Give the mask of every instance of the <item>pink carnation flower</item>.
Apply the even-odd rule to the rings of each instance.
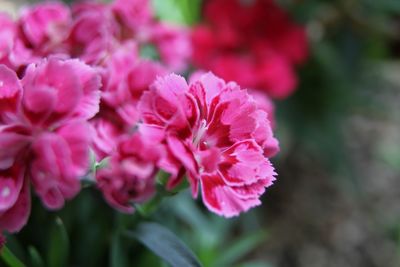
[[[275,113],[275,106],[273,102],[268,96],[261,92],[256,90],[249,90],[249,93],[254,99],[257,103],[258,108],[263,110],[268,116],[267,115],[269,122],[270,120],[271,128],[275,129],[276,124]]]
[[[136,33],[144,28],[147,28],[152,21],[154,16],[152,11],[151,4],[149,0],[116,0],[112,3],[111,7],[114,12],[119,20],[130,30],[134,33]]]
[[[69,8],[60,2],[46,2],[26,8],[22,11],[19,21],[22,32],[30,47],[34,48],[36,53],[40,51],[42,53],[47,54],[51,52],[54,53],[59,48],[61,44],[66,38],[68,34],[71,21],[71,16]]]
[[[23,178],[23,173],[24,169],[16,169],[19,167],[15,167],[15,169],[8,172],[0,171],[0,177],[4,186],[1,191],[0,212],[0,233],[4,230],[11,232],[18,232],[27,223],[30,211],[31,205],[29,183],[26,179]],[[17,185],[17,188],[14,186]]]
[[[131,132],[139,120],[140,113],[137,110],[137,104],[143,92],[146,91],[157,77],[166,74],[166,69],[156,62],[139,59],[137,53],[131,53],[136,50],[136,43],[129,42],[119,49],[115,51],[102,71],[103,75],[102,99],[101,110],[92,122],[94,129],[94,145],[96,156],[99,161],[111,153],[116,147],[119,137],[127,133]]]
[[[12,50],[14,45],[14,41],[16,33],[16,27],[14,23],[11,18],[7,15],[2,13],[0,13],[0,63],[6,63],[9,54]]]
[[[81,59],[90,64],[101,65],[118,44],[118,39],[121,34],[121,29],[111,10],[107,4],[87,1],[89,2],[81,2],[73,5],[72,9],[74,18],[68,40],[71,48],[70,52],[72,56],[81,58]]]
[[[274,180],[274,170],[268,158],[278,152],[278,144],[274,137],[265,111],[259,109],[254,99],[244,90],[234,83],[227,83],[211,74],[207,74],[188,85],[182,77],[175,75],[169,75],[156,81],[148,92],[144,93],[139,105],[145,123],[151,128],[164,132],[163,142],[167,147],[168,157],[159,163],[161,168],[166,170],[175,169],[168,186],[172,187],[180,182],[181,177],[180,173],[181,165],[186,171],[195,197],[200,183],[203,201],[210,210],[220,215],[231,217],[260,204],[259,198],[267,186],[271,185]]]
[[[3,64],[15,70],[18,70],[18,68],[31,62],[35,59],[34,58],[31,50],[27,48],[20,33],[19,34],[18,25],[7,15],[0,12],[0,64]]]
[[[161,63],[169,69],[173,71],[182,71],[186,66],[190,56],[191,46],[188,31],[182,27],[170,25],[163,22],[157,21],[151,9],[150,1],[146,0],[118,0],[110,4],[88,2],[78,3],[73,6],[73,14],[74,20],[69,40],[72,55],[82,58],[86,63],[97,65],[104,66],[109,59],[122,48],[123,49],[132,48],[131,53],[135,54],[137,49],[147,45],[151,45],[155,46],[160,57]],[[129,44],[134,42],[137,48],[134,48]]]
[[[45,206],[51,209],[56,209],[63,206],[65,199],[70,199],[76,195],[80,188],[80,177],[84,176],[88,169],[91,132],[87,120],[91,118],[98,112],[100,79],[93,69],[77,60],[63,60],[51,58],[36,65],[29,65],[22,80],[19,80],[13,71],[4,66],[0,66],[0,148],[0,183],[2,184],[0,192],[0,230],[17,231],[26,223],[30,209],[29,184],[32,183],[35,191],[42,200]]]
[[[102,192],[107,202],[112,206],[123,212],[130,213],[134,211],[132,204],[134,202],[142,202],[147,200],[152,196],[155,191],[155,176],[157,172],[156,163],[162,155],[162,151],[160,146],[156,145],[150,139],[144,139],[139,132],[130,137],[125,136],[120,138],[118,144],[117,149],[108,160],[108,166],[99,170],[96,175],[97,185]]]
[[[161,61],[165,63],[173,71],[179,72],[184,70],[191,55],[191,45],[189,37],[189,33],[186,29],[181,26],[168,24],[164,23],[157,23],[152,26],[151,41],[157,48],[160,55]]]

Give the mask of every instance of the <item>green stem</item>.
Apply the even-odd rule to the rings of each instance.
[[[0,258],[10,267],[26,267],[10,250],[5,246],[4,246],[1,251]]]

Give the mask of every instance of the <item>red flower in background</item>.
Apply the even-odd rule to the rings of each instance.
[[[257,0],[253,1],[235,0],[214,0],[205,2],[204,11],[205,22],[194,29],[192,34],[193,50],[193,63],[198,67],[210,70],[227,80],[236,80],[242,87],[264,90],[270,97],[282,99],[290,95],[296,87],[297,79],[295,72],[295,65],[303,63],[307,57],[308,47],[305,29],[293,23],[287,13],[271,0]]]

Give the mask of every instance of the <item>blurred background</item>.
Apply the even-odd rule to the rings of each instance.
[[[228,220],[212,215],[199,203],[193,202],[187,192],[163,200],[158,208],[146,206],[146,210],[132,217],[118,214],[104,204],[99,194],[88,188],[60,212],[47,212],[36,202],[29,224],[20,234],[9,238],[10,246],[21,259],[31,258],[31,262],[39,262],[61,254],[69,259],[65,266],[167,266],[141,246],[120,238],[117,227],[137,220],[141,216],[161,222],[183,239],[206,267],[236,266],[241,267],[391,267],[400,266],[400,9],[400,0],[283,0],[278,2],[297,24],[304,25],[309,45],[308,59],[301,66],[297,66],[298,84],[294,93],[284,100],[276,100],[276,135],[280,141],[282,151],[273,160],[278,176],[276,183],[263,195],[263,205],[237,218]],[[159,19],[187,25],[196,25],[202,21],[203,0],[152,0]],[[18,0],[0,0],[0,10],[14,14],[26,2]],[[65,227],[60,228],[60,219]],[[247,5],[253,1],[242,1]]]

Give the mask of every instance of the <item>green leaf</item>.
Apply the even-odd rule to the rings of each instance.
[[[0,258],[10,267],[26,267],[6,246],[4,246],[1,251]]]
[[[48,247],[47,262],[49,267],[60,267],[67,266],[69,251],[69,241],[67,232],[63,223],[60,218],[56,218],[56,219],[50,231]]]
[[[263,261],[252,261],[254,262],[249,262],[243,263],[237,266],[238,267],[271,267],[273,266]]]
[[[174,23],[191,25],[199,21],[200,15],[201,4],[201,0],[152,0],[152,4],[158,18],[162,20],[168,21]]]
[[[136,239],[169,264],[174,267],[200,267],[201,265],[199,261],[192,251],[173,233],[171,231],[160,225],[155,223],[140,223],[134,231],[127,231],[126,236]]]
[[[32,267],[45,267],[44,262],[42,258],[36,248],[32,246],[29,246],[28,249],[30,259],[30,263]]]
[[[146,59],[154,60],[155,61],[160,60],[160,56],[158,51],[156,47],[155,46],[150,44],[145,44],[147,45],[142,45],[140,48],[140,57]]]
[[[212,265],[218,267],[227,266],[231,266],[247,254],[253,250],[261,243],[265,240],[266,236],[266,232],[257,232],[246,236],[240,240],[233,243],[233,245],[221,253],[221,257]]]
[[[119,233],[117,232],[118,233],[114,233],[114,234],[111,241],[111,249],[110,254],[111,252],[110,261],[110,266],[115,267],[121,267],[128,266],[127,263],[126,256],[124,253],[123,247],[121,243],[121,237]]]

